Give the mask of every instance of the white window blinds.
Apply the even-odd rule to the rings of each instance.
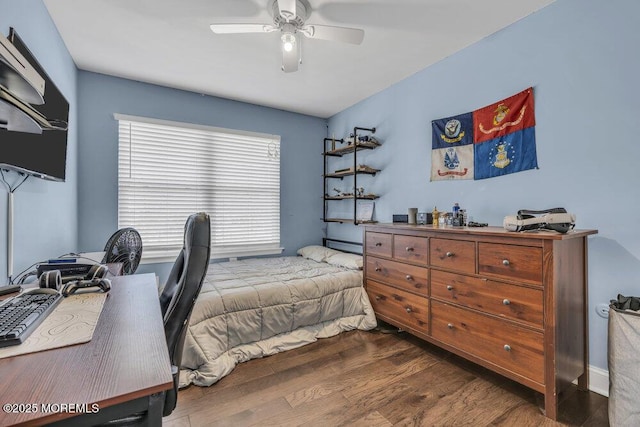
[[[140,232],[143,242],[143,261],[164,261],[175,257],[182,246],[185,221],[190,214],[205,210],[211,217],[212,258],[280,253],[280,136],[260,134],[115,114],[115,118],[119,121],[118,196],[118,227],[134,227]]]

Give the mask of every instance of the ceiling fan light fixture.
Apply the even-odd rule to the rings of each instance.
[[[282,63],[282,70],[287,73],[298,71],[298,67],[301,62],[301,42],[302,36],[297,32],[295,27],[292,26],[287,28],[282,29],[281,37]],[[285,24],[286,26],[290,24]]]
[[[292,51],[296,48],[297,42],[295,34],[290,32],[284,32],[281,37],[283,51],[290,52]]]
[[[273,24],[260,24],[252,23],[248,24],[232,23],[210,24],[211,30],[217,34],[250,33],[266,33],[280,31],[280,48],[283,60],[281,69],[287,73],[298,71],[298,66],[302,63],[302,46],[304,38],[341,42],[358,45],[363,41],[364,33],[363,29],[315,24],[307,25],[306,22],[310,15],[312,10],[308,0],[269,0],[268,9],[273,17]]]

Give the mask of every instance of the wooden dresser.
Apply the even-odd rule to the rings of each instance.
[[[364,268],[365,286],[377,317],[408,332],[499,373],[544,394],[546,416],[555,420],[557,415],[558,394],[576,378],[581,389],[588,387],[587,274],[587,236],[598,232],[594,230],[575,230],[563,235],[553,232],[519,233],[506,231],[499,227],[469,228],[434,228],[430,225],[378,224],[365,226],[364,247],[365,263]]]

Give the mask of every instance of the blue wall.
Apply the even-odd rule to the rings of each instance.
[[[0,0],[0,31],[4,36],[8,35],[10,26],[15,29],[33,54],[70,103],[66,181],[62,183],[46,181],[38,178],[31,177],[14,193],[14,261],[13,266],[14,276],[37,261],[43,260],[76,250],[77,236],[77,163],[78,129],[76,84],[77,70],[44,5],[41,0]],[[7,198],[3,190],[0,199],[0,284],[5,284],[7,272],[6,245]],[[11,132],[0,132],[0,144],[11,144]],[[15,172],[6,174],[9,182],[14,182],[20,178]]]
[[[635,125],[640,117],[640,57],[637,46],[640,41],[640,2],[633,0],[559,0],[540,11],[334,116],[329,121],[329,134],[347,135],[354,126],[378,126],[377,136],[384,142],[384,146],[362,157],[369,164],[384,170],[364,188],[383,195],[376,203],[376,220],[389,223],[393,213],[406,214],[408,207],[418,207],[419,211],[450,210],[454,202],[459,202],[475,220],[501,226],[504,215],[515,214],[518,209],[541,209],[560,206],[577,215],[577,228],[598,228],[599,234],[589,239],[589,294],[590,364],[607,370],[607,320],[596,316],[595,305],[617,297],[617,293],[640,295],[640,227],[636,225],[640,203],[638,197],[640,146]],[[534,87],[537,126],[536,132],[539,169],[482,181],[430,182],[431,120],[471,111],[521,91],[530,86]],[[329,236],[361,238],[362,229],[351,226],[330,224]]]
[[[79,248],[84,251],[101,250],[108,238],[117,228],[117,161],[118,129],[113,114],[117,113],[281,135],[281,244],[285,249],[284,255],[293,255],[298,248],[307,244],[320,244],[322,235],[320,187],[322,183],[322,140],[326,134],[326,120],[264,107],[112,77],[94,73],[81,71],[79,75],[79,101],[81,126],[79,136],[79,173],[82,178],[78,185],[79,210]],[[170,264],[143,265],[139,271],[155,271],[163,282]]]

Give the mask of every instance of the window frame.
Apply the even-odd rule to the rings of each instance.
[[[218,143],[222,150],[228,150],[224,153],[230,152],[230,142],[225,140],[228,138],[233,141],[245,142],[249,144],[257,145],[266,149],[266,156],[269,162],[277,161],[277,167],[273,166],[268,172],[271,174],[270,187],[266,183],[267,195],[267,202],[270,209],[276,209],[276,204],[273,200],[275,197],[277,201],[277,214],[277,222],[274,214],[270,214],[269,219],[272,226],[269,230],[271,237],[267,237],[268,241],[264,243],[251,245],[233,244],[225,246],[221,246],[215,243],[221,239],[215,234],[216,230],[220,230],[221,223],[227,223],[226,233],[242,237],[242,233],[238,234],[237,229],[231,234],[228,229],[234,228],[228,224],[234,224],[233,219],[223,220],[219,220],[213,217],[212,208],[208,211],[207,207],[211,207],[212,201],[203,202],[204,198],[208,200],[215,197],[201,193],[197,193],[194,197],[197,201],[189,200],[185,204],[195,204],[206,203],[205,209],[196,209],[196,211],[207,211],[212,218],[212,241],[211,260],[218,259],[257,256],[281,254],[284,249],[281,245],[281,171],[280,158],[279,154],[280,150],[281,137],[277,135],[222,128],[210,126],[129,115],[115,113],[113,118],[117,121],[118,131],[118,158],[117,162],[118,200],[117,206],[118,228],[130,226],[135,228],[137,224],[128,222],[122,217],[126,217],[121,208],[126,201],[122,201],[127,197],[122,194],[128,190],[120,187],[126,187],[122,181],[122,175],[131,171],[132,166],[141,166],[142,162],[139,158],[137,163],[131,160],[132,157],[131,152],[132,134],[129,133],[127,142],[127,137],[123,136],[122,126],[129,123],[134,124],[139,124],[145,127],[152,127],[156,125],[161,134],[162,128],[167,126],[179,130],[185,130],[187,134],[192,131],[198,135],[201,133],[212,140],[195,142],[204,146],[209,143],[213,144]],[[172,228],[170,233],[173,237],[166,246],[159,245],[157,236],[153,241],[155,248],[147,251],[143,250],[141,264],[169,262],[173,261],[180,249],[177,246],[177,241],[175,235],[176,231]],[[225,179],[229,182],[229,177],[233,178],[235,174],[241,177],[246,176],[237,172],[230,172],[231,168],[226,172],[222,169],[209,168],[205,170],[216,170],[210,175],[218,175],[222,174],[226,175],[226,179],[220,178],[212,184],[210,178],[205,180],[198,178],[200,183],[205,182],[204,187],[213,187],[217,186],[225,189],[220,193],[229,192],[230,187],[224,185]],[[251,211],[253,200],[249,194],[244,202],[244,209]],[[219,157],[212,155],[205,158],[204,163],[218,161]],[[129,151],[125,154],[121,154],[123,143],[129,143]],[[234,165],[233,159],[222,160],[227,166]],[[181,226],[179,247],[182,247],[182,239],[183,229]],[[135,204],[135,194],[127,199]],[[141,203],[133,209],[139,208],[143,211],[144,204]],[[277,171],[277,190],[275,186],[274,175]],[[140,230],[143,237],[143,246],[145,236],[144,231]],[[151,175],[153,178],[162,176],[158,173],[157,175]],[[248,191],[259,189],[252,186]],[[129,217],[136,215],[128,211]],[[128,172],[126,164],[123,171],[123,164],[128,163]],[[256,172],[254,176],[260,175],[261,172]],[[262,163],[266,162],[261,158],[259,158]],[[138,184],[138,189],[144,185]],[[207,191],[201,188],[197,191]],[[220,207],[220,210],[233,208],[224,208]],[[207,146],[206,151],[212,150]],[[166,142],[160,146],[167,146]],[[237,158],[239,154],[232,154]],[[200,164],[200,168],[207,167]],[[190,190],[185,190],[186,195]],[[198,170],[194,174],[199,175]],[[216,172],[221,169],[222,173]],[[235,238],[228,238],[233,241]],[[253,235],[260,234],[254,232]],[[167,218],[171,217],[168,213]],[[250,231],[247,236],[252,234]],[[276,240],[276,231],[277,233],[277,243]],[[139,141],[138,144],[144,144]],[[168,186],[165,186],[168,192]],[[149,144],[149,140],[145,143]],[[135,187],[134,183],[131,187]],[[259,230],[254,228],[254,231]],[[144,155],[142,157],[144,161]]]

